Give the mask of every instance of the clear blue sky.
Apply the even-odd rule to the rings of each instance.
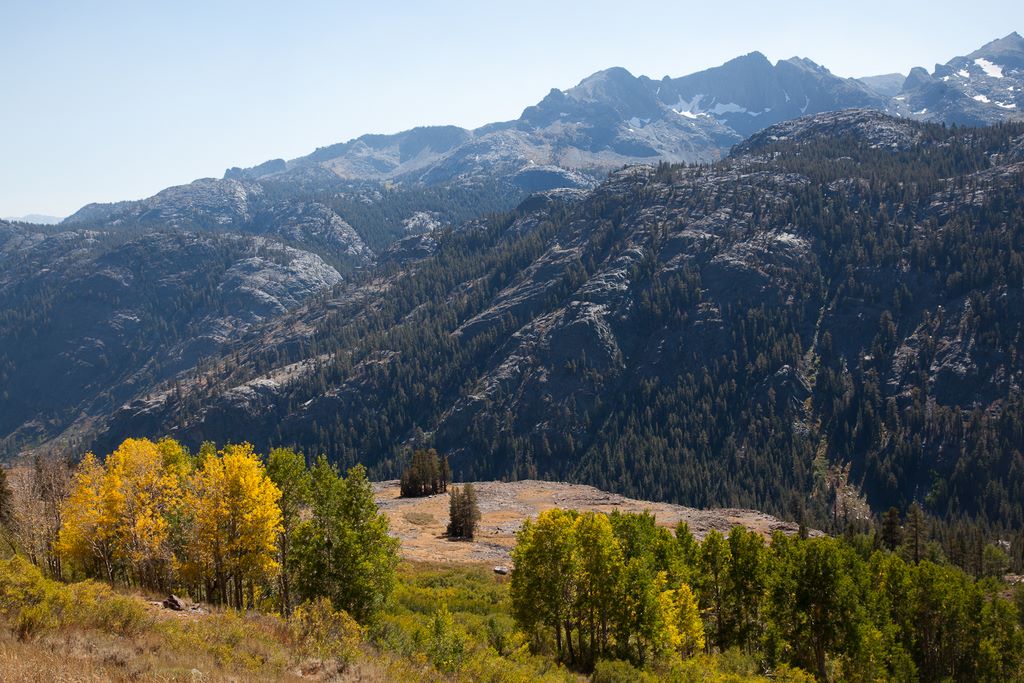
[[[514,3],[466,2],[358,2],[135,0],[130,2],[3,0],[0,4],[0,215],[39,213],[66,215],[88,202],[140,198],[166,187],[277,157],[294,158],[321,146],[369,132],[396,132],[416,125],[450,123],[471,127],[515,117],[554,87],[567,88],[594,71],[616,65],[654,77],[683,75],[757,49],[773,60],[798,55],[808,57],[847,77],[933,66],[1015,30],[1024,32],[1024,3],[1010,0],[959,2],[822,2],[593,0],[577,3],[523,0]]]

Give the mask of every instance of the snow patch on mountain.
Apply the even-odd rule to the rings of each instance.
[[[973,62],[977,65],[989,76],[995,78],[1002,78],[1003,76],[1002,68],[998,65],[984,58],[976,58]]]
[[[735,103],[716,103],[713,108],[709,110],[712,114],[719,115],[727,113],[749,113],[747,109]]]

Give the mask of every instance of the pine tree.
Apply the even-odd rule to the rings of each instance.
[[[480,516],[476,492],[472,482],[460,487],[452,487],[449,493],[449,522],[447,530],[447,534],[450,538],[473,539]]]
[[[403,472],[400,479],[400,496],[405,497],[412,497],[432,495],[446,492],[451,476],[451,471],[446,457],[440,458],[436,450],[432,448],[428,450],[417,450],[413,452],[411,463]]]
[[[889,550],[895,550],[900,544],[902,540],[902,532],[900,524],[900,515],[897,507],[890,507],[883,517],[882,526],[882,538],[884,546]]]
[[[926,541],[925,519],[920,507],[915,501],[908,510],[905,527],[903,533],[904,549],[909,560],[916,564],[922,560]]]

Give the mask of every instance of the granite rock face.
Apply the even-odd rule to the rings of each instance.
[[[131,238],[115,232],[63,229],[47,232],[0,223],[0,310],[6,311],[0,327],[0,366],[4,366],[4,410],[0,412],[0,438],[12,449],[83,429],[133,395],[221,353],[228,342],[243,337],[251,329],[295,309],[341,282],[341,275],[318,256],[263,237],[185,232],[149,232]]]

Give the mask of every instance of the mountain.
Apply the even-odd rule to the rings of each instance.
[[[1024,38],[1015,32],[1003,38],[991,42],[966,56],[957,57],[944,64],[937,64],[932,74],[919,67],[911,71],[900,93],[894,97],[895,112],[921,120],[970,125],[987,125],[1011,118],[1018,119],[1024,117]]]
[[[551,192],[533,198],[511,214],[412,239],[416,249],[399,242],[396,265],[351,280],[231,345],[226,363],[190,372],[128,403],[111,418],[97,447],[104,449],[125,434],[174,434],[192,444],[245,434],[259,444],[293,443],[344,465],[364,461],[380,476],[397,473],[405,445],[429,441],[448,454],[459,477],[561,477],[689,505],[739,505],[785,513],[807,504],[832,517],[852,514],[861,498],[876,510],[918,502],[940,515],[983,518],[1018,527],[1024,520],[1024,478],[1018,438],[1024,419],[1021,355],[1024,204],[1019,191],[1024,173],[1024,124],[965,130],[911,122],[866,109],[810,116],[775,125],[737,146],[728,159],[710,166],[625,168],[591,191]]]
[[[891,98],[899,94],[907,78],[906,74],[897,73],[879,75],[863,77],[857,79],[871,90],[883,96]]]
[[[418,128],[394,135],[367,135],[348,142],[321,148],[308,156],[281,164],[279,160],[250,169],[230,169],[229,177],[262,178],[315,164],[347,179],[396,180],[433,184],[502,175],[534,191],[549,189],[531,181],[539,174],[551,175],[548,186],[586,187],[587,182],[556,177],[570,168],[600,175],[630,163],[711,161],[721,158],[732,144],[770,124],[804,114],[861,106],[886,107],[887,101],[856,80],[839,78],[809,60],[794,58],[773,64],[756,52],[718,67],[681,78],[656,81],[617,67],[595,73],[568,90],[553,89],[541,102],[525,109],[519,119],[469,130],[453,127]]]
[[[140,201],[88,205],[56,227],[0,223],[0,450],[9,455],[34,447],[105,449],[128,434],[176,434],[192,445],[244,435],[260,443],[293,443],[346,465],[362,459],[380,476],[396,476],[405,447],[430,441],[450,454],[461,477],[571,477],[627,493],[697,505],[743,505],[786,515],[809,499],[819,508],[925,504],[937,513],[1019,521],[1021,491],[1012,436],[1020,420],[1018,275],[1021,132],[1016,108],[981,102],[972,88],[1017,88],[1019,36],[1012,34],[948,65],[970,78],[915,69],[891,99],[877,80],[840,78],[805,58],[771,62],[756,52],[692,76],[654,80],[612,68],[550,93],[516,120],[470,129],[429,126],[394,135],[373,135],[172,188]],[[942,127],[967,115],[1011,123],[977,130]],[[935,110],[910,110],[925,96],[938,98]],[[704,166],[670,167],[665,161],[704,161]]]
[[[135,395],[188,369],[202,367],[203,358],[216,357],[228,341],[243,338],[250,329],[295,308],[341,281],[341,275],[317,256],[262,237],[162,231],[147,232],[140,235],[18,225],[0,222],[0,377],[4,408],[0,413],[0,447],[17,450],[21,445],[62,436],[66,444],[80,442],[78,435]]]
[[[858,107],[884,108],[887,100],[856,80],[839,78],[811,60],[795,57],[772,64],[760,53],[754,52],[718,67],[677,79],[664,78],[654,89],[660,100],[684,116],[696,116],[713,119],[728,126],[744,137],[775,123],[808,114]]]
[[[2,220],[12,222],[27,223],[45,225],[51,225],[60,223],[64,218],[38,214],[28,214],[20,217],[7,217]]]
[[[256,235],[270,234],[302,248],[309,248],[343,269],[364,266],[376,252],[405,235],[404,225],[424,213],[449,226],[487,211],[510,209],[530,193],[557,188],[589,189],[610,171],[635,163],[710,162],[724,157],[732,145],[769,126],[809,114],[864,107],[927,121],[979,125],[1021,117],[1023,40],[1015,33],[928,72],[916,67],[906,79],[897,74],[856,79],[839,77],[809,59],[795,57],[773,63],[756,51],[713,68],[683,77],[654,80],[617,67],[597,72],[566,91],[555,89],[513,121],[488,124],[472,131],[454,126],[422,127],[391,135],[368,135],[324,147],[296,160],[273,159],[251,168],[229,168],[221,180],[209,178],[170,188],[142,201],[87,205],[64,221],[69,227],[166,226],[239,230]],[[402,210],[366,213],[365,204],[377,204],[384,195]],[[445,210],[453,205],[464,205],[468,210]],[[395,187],[405,196],[396,203]]]

